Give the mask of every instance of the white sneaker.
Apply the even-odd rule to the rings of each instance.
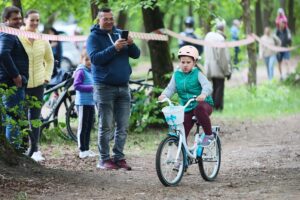
[[[98,155],[99,154],[97,154],[94,152],[90,150],[86,151],[85,152],[87,153],[88,157],[94,157]]]
[[[40,151],[36,152],[34,152],[32,156],[30,157],[37,162],[44,161],[45,159],[42,155]]]
[[[79,154],[79,158],[83,159],[89,156],[88,151],[80,151]]]

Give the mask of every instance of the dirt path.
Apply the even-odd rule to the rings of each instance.
[[[128,157],[128,161],[133,165],[133,171],[104,171],[95,169],[97,158],[84,161],[76,158],[74,151],[66,148],[61,156],[51,156],[51,146],[46,152],[47,161],[43,164],[47,169],[34,167],[33,170],[29,170],[30,165],[15,169],[0,168],[0,199],[13,199],[16,195],[20,197],[28,195],[28,199],[300,199],[300,124],[300,114],[291,116],[259,122],[244,121],[236,122],[215,120],[223,127],[221,134],[223,148],[221,169],[217,181],[208,183],[203,180],[196,165],[190,167],[178,186],[169,188],[163,186],[157,178],[155,170],[155,150],[142,157],[138,152]]]

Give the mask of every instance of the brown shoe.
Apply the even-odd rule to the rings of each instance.
[[[98,164],[97,163],[97,168],[107,170],[116,170],[120,168],[116,165],[117,164],[110,159],[109,160],[105,160],[105,161],[100,160]]]
[[[132,170],[131,166],[130,166],[127,164],[125,159],[120,160],[116,161],[115,162],[118,167],[129,171]]]

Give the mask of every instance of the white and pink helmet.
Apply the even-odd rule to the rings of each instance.
[[[181,47],[178,52],[178,58],[180,58],[182,56],[187,56],[191,57],[196,61],[197,61],[199,57],[199,53],[197,49],[198,48],[194,48],[196,47],[190,45],[186,45],[186,46]]]

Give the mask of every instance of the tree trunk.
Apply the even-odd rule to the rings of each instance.
[[[127,14],[124,10],[120,10],[122,11],[119,11],[119,13],[117,21],[117,27],[120,29],[124,30],[126,25],[127,19]]]
[[[280,7],[284,9],[285,13],[286,11],[286,10],[285,7],[286,9],[286,4],[285,0],[280,0]],[[277,12],[277,11],[276,10],[276,12]]]
[[[52,13],[48,18],[47,21],[44,26],[44,33],[48,33],[48,32],[53,25],[55,21],[58,14],[58,12],[56,12]]]
[[[272,12],[274,8],[273,3],[273,1],[271,0],[266,0],[262,2],[261,1],[263,8],[263,27],[267,27],[268,25],[268,27],[275,23],[275,19],[271,19]]]
[[[176,15],[172,14],[169,21],[168,28],[169,29],[173,31],[174,31],[174,28],[175,16]],[[169,39],[169,44],[171,44],[173,38],[171,36]]]
[[[256,34],[260,36],[263,34],[262,20],[261,7],[261,1],[259,0],[257,0],[255,6],[255,13],[256,29]]]
[[[165,88],[169,81],[169,78],[165,78],[165,75],[172,72],[173,70],[173,66],[171,61],[170,52],[168,44],[168,42],[164,41],[156,41],[152,40],[148,41],[149,51],[150,49],[151,64],[153,75],[153,80],[155,87]],[[164,28],[163,20],[162,15],[158,6],[156,6],[156,0],[153,0],[153,9],[151,8],[142,8],[143,18],[144,22],[145,30],[148,33],[155,31],[155,30]]]
[[[256,70],[257,64],[256,59],[256,44],[255,42],[253,43],[248,45],[247,48],[249,64],[248,81],[248,85],[251,86],[255,86],[256,84]],[[251,19],[250,0],[242,0],[241,2],[243,10],[243,20],[245,27],[245,33],[248,34],[252,33],[253,31]]]
[[[94,23],[97,18],[97,17],[99,10],[98,6],[95,0],[91,0],[90,2],[91,12],[92,22]]]
[[[288,21],[289,27],[291,31],[291,32],[295,34],[296,32],[296,19],[294,15],[294,0],[289,0],[288,5]]]
[[[189,4],[188,10],[188,14],[189,16],[193,16],[193,6],[191,1]]]
[[[0,160],[4,161],[6,164],[11,165],[16,165],[19,163],[18,156],[15,150],[8,142],[5,135],[5,131],[4,127],[3,122],[4,121],[0,120]],[[3,116],[1,112],[0,115],[0,119],[3,119]],[[0,105],[1,107],[1,103]]]
[[[21,0],[12,0],[12,5],[17,7],[21,10],[21,14],[23,18],[24,16],[22,8]]]
[[[211,31],[211,23],[214,18],[214,17],[211,13],[210,15],[209,14],[205,20],[203,20],[204,34],[204,35]],[[209,3],[209,6],[208,4],[210,12],[213,13],[214,13],[215,9],[215,4]]]

